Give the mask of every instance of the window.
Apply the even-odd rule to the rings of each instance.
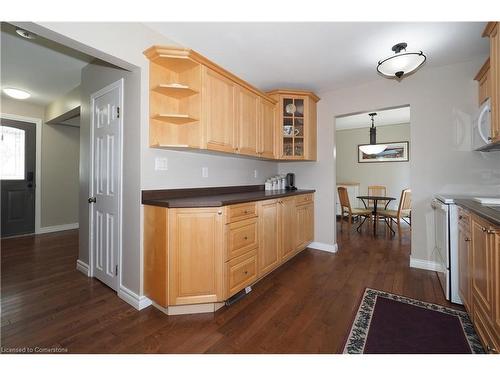
[[[24,180],[25,176],[25,130],[7,126],[0,126],[0,179],[5,180]]]

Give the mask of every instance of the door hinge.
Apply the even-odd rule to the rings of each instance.
[[[115,268],[115,276],[118,276],[118,265],[116,265]]]
[[[117,117],[118,118],[120,118],[120,107],[117,107],[116,111]]]

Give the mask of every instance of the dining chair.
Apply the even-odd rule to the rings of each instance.
[[[379,196],[386,196],[386,186],[380,185],[371,185],[369,186],[368,187],[368,195]],[[375,206],[374,205],[374,201],[369,199],[368,204],[371,207]]]
[[[349,226],[349,230],[350,230],[353,218],[354,217],[358,217],[371,218],[371,210],[367,209],[351,208],[349,197],[346,187],[338,187],[338,191],[339,199],[341,210],[341,218],[340,216],[341,224],[341,230],[342,230],[344,219],[344,214],[348,214],[347,215]]]
[[[398,210],[391,210],[383,209],[378,212],[378,216],[382,217],[385,220],[389,220],[389,225],[392,230],[392,223],[394,222],[397,224],[399,237],[401,234],[401,220],[402,220],[409,224],[411,229],[411,189],[403,189],[401,195]]]

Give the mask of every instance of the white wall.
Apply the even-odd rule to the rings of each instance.
[[[358,163],[358,145],[368,143],[369,139],[369,127],[362,128],[341,130],[336,131],[336,180],[338,184],[345,182],[356,182],[360,184],[359,193],[363,195],[368,194],[368,185],[379,185],[386,186],[386,194],[397,199],[389,204],[389,208],[393,209],[397,209],[399,202],[399,198],[402,190],[410,187],[410,162]],[[410,141],[410,124],[396,124],[398,125],[377,126],[377,143]]]
[[[138,68],[141,83],[137,92],[139,96],[139,106],[137,122],[133,124],[139,132],[133,142],[140,146],[140,154],[135,162],[125,166],[131,173],[126,183],[136,187],[135,194],[130,194],[127,205],[140,207],[140,189],[164,189],[182,187],[258,184],[264,182],[265,178],[278,172],[278,163],[243,158],[153,149],[148,147],[149,121],[149,63],[142,52],[153,45],[176,45],[176,43],[153,31],[140,23],[60,23],[23,24],[24,28],[109,62],[128,69]],[[138,241],[132,241],[128,250],[131,255],[122,267],[123,273],[134,273],[127,281],[126,287],[136,293],[142,295],[142,209],[139,216],[129,217],[129,223],[123,222],[123,233],[133,232],[139,227],[140,235]],[[154,161],[156,157],[168,157],[168,171],[154,171]],[[209,167],[209,178],[201,178],[201,167]],[[80,236],[86,236],[85,230],[81,230]],[[254,170],[257,170],[258,177],[254,178]],[[131,144],[124,147],[135,147]]]
[[[425,67],[413,75],[399,82],[382,78],[374,77],[374,81],[358,86],[319,93],[321,100],[318,104],[318,163],[280,164],[280,170],[294,171],[297,175],[298,184],[302,187],[316,188],[315,241],[335,244],[335,218],[334,214],[335,184],[335,117],[344,114],[382,109],[396,106],[411,105],[411,141],[410,154],[411,184],[413,196],[412,229],[412,258],[432,261],[433,244],[431,199],[435,192],[454,192],[471,193],[478,191],[500,194],[500,152],[488,154],[467,151],[464,143],[457,142],[459,133],[467,132],[473,114],[477,108],[477,83],[472,80],[486,57],[474,61],[430,69]]]

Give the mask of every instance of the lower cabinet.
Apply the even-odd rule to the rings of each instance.
[[[223,211],[219,208],[181,208],[169,210],[168,215],[169,238],[168,242],[169,268],[169,305],[196,304],[222,301],[224,297],[223,262],[223,236],[224,232]]]
[[[144,206],[145,221],[144,236],[144,290],[146,295],[162,308],[166,308],[168,314],[171,308],[177,308],[183,305],[202,306],[221,303],[267,274],[308,246],[312,242],[314,229],[313,219],[314,215],[313,194],[281,198],[213,208],[166,208],[151,206]]]
[[[280,237],[279,233],[280,229],[280,204],[278,200],[269,200],[260,202],[259,213],[259,237],[258,270],[259,277],[268,273],[278,266],[280,261]]]
[[[459,215],[459,292],[465,307],[469,314],[485,349],[489,353],[499,353],[500,347],[500,228],[477,216],[460,208]],[[469,218],[464,222],[464,217]]]

